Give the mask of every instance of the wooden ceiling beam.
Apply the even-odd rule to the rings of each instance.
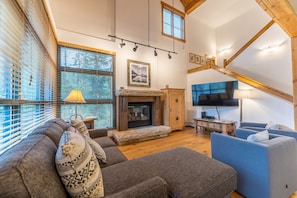
[[[186,14],[190,14],[193,11],[203,3],[207,0],[180,0],[183,5],[184,5],[185,11]]]
[[[291,103],[293,103],[293,96],[271,87],[265,84],[248,77],[237,73],[225,68],[207,62],[205,65],[191,69],[188,70],[188,73],[192,73],[200,71],[209,69],[213,69],[223,74],[236,79],[242,82],[260,90],[271,95],[276,96]]]
[[[292,38],[297,36],[297,17],[296,13],[294,9],[288,0],[256,0],[256,1],[264,11],[266,11],[268,15],[270,15],[275,22]]]

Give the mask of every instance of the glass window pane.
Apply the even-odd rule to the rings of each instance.
[[[64,72],[64,70],[61,74],[61,98],[63,99],[67,97],[71,90],[76,89],[81,90],[84,97],[84,99],[111,99],[112,97],[111,86],[112,88],[112,77],[110,76],[105,76],[93,74],[78,73],[72,72]]]
[[[114,125],[113,120],[113,116],[112,114],[114,110],[113,109],[113,105],[111,104],[78,104],[77,107],[77,113],[81,115],[84,119],[85,118],[89,116],[96,116],[97,118],[94,123],[94,127],[97,128],[112,128]],[[75,105],[70,104],[68,105],[61,105],[61,117],[66,120],[70,120],[71,115],[75,114]]]
[[[102,54],[103,53],[94,52],[66,47],[60,47],[60,52],[59,65],[65,67],[80,68],[93,70],[97,70],[111,72],[113,67],[113,59],[112,55]]]

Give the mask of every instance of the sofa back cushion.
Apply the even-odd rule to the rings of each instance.
[[[55,156],[57,148],[51,139],[44,135],[35,135],[26,138],[20,143],[4,153],[0,157],[0,193],[1,197],[67,197],[67,193],[56,170],[55,163]]]
[[[55,144],[58,147],[59,142],[60,138],[63,133],[69,126],[65,121],[59,118],[58,118],[47,121],[44,125],[43,125],[35,129],[30,135],[30,136],[38,134],[42,134],[48,136]]]

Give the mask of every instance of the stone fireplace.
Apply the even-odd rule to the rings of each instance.
[[[159,126],[161,123],[161,100],[162,90],[141,90],[123,89],[119,89],[116,93],[117,114],[116,123],[116,127],[118,131],[124,131],[130,128],[153,125],[151,126]]]

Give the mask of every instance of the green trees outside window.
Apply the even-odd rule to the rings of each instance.
[[[68,120],[75,110],[75,104],[67,103],[63,102],[63,99],[74,89],[81,90],[86,103],[84,104],[78,104],[77,108],[77,112],[85,118],[87,117],[96,116],[98,120],[95,120],[95,128],[114,128],[114,77],[114,56],[109,54],[64,46],[59,46],[58,61],[58,92],[60,116],[62,119]]]

